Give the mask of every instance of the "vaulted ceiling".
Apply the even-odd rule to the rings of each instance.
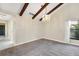
[[[45,4],[46,3],[29,3],[27,7],[25,9],[23,13],[24,14],[26,14],[27,16],[27,14],[32,16],[32,19],[34,15],[38,12],[39,12],[34,18],[35,19],[39,19],[46,13],[47,13],[59,4],[60,3],[52,3],[48,4],[44,9],[43,7],[43,11],[42,9],[40,13],[39,11]],[[24,3],[0,3],[0,12],[8,12],[12,14],[12,13],[15,14],[19,15],[19,14],[22,10],[24,6]],[[22,15],[21,14],[21,16],[22,16]]]

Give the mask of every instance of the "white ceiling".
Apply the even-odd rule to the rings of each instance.
[[[42,7],[40,6],[44,4],[42,3],[30,3],[27,9],[27,12],[30,12],[34,14]]]
[[[17,14],[21,11],[20,10],[23,6],[23,4],[19,3],[0,3],[0,9],[1,11],[0,12],[6,12],[4,11],[11,13]]]
[[[6,11],[10,13],[16,14],[20,15],[19,14],[24,4],[22,3],[0,3],[0,12],[5,12]],[[40,9],[43,4],[44,6],[44,3],[30,3],[27,8],[24,14],[26,14],[30,12],[34,14]],[[52,3],[48,5],[47,8],[46,8],[35,18],[39,19],[47,12],[49,11],[57,5],[59,3]]]

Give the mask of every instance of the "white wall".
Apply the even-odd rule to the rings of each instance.
[[[15,34],[14,32],[15,36],[14,35],[15,38],[14,39],[16,44],[26,43],[32,41],[42,38],[43,34],[43,26],[41,22],[39,22],[39,20],[34,19],[33,21],[32,16],[25,15],[21,16],[17,15],[19,16],[15,16],[14,19],[14,30]]]
[[[67,20],[78,19],[79,19],[79,4],[75,3],[71,3],[73,4],[64,4],[49,16],[51,16],[51,19],[49,23],[47,23],[45,27],[46,27],[46,31],[45,29],[46,32],[44,38],[55,40],[59,41],[63,41],[64,43],[65,38],[65,34],[66,28],[65,24]]]

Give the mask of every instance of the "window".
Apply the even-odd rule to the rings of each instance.
[[[5,36],[5,24],[0,24],[0,36]]]
[[[79,40],[79,21],[77,20],[75,21],[71,21],[69,22],[70,26],[70,39],[72,39]]]

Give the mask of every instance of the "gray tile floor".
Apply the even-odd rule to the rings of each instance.
[[[5,56],[79,56],[79,47],[77,46],[72,45],[68,44],[61,43],[49,40],[43,39],[39,39],[41,40],[37,40],[29,43],[25,43],[25,44],[14,47],[10,48],[0,51],[0,55]]]

